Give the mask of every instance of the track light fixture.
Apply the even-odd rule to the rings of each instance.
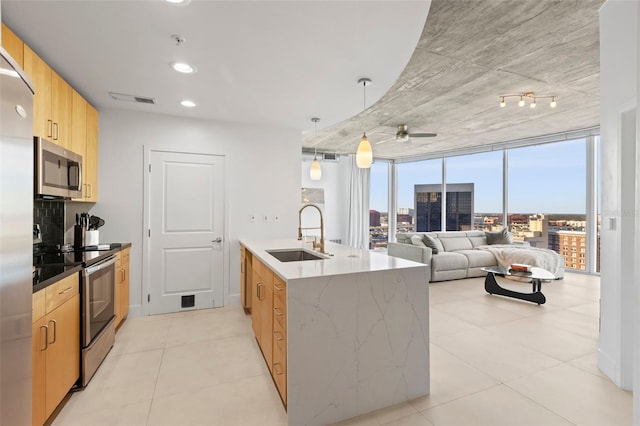
[[[502,109],[506,106],[506,98],[513,97],[519,98],[518,105],[520,107],[524,107],[525,103],[525,99],[531,99],[530,108],[534,109],[537,105],[537,99],[551,99],[549,104],[550,108],[555,108],[557,105],[556,98],[558,97],[555,95],[537,95],[533,92],[524,92],[520,94],[507,94],[499,96],[500,103],[499,104]]]

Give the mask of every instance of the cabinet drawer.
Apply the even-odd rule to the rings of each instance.
[[[276,275],[274,275],[274,305],[276,300],[284,306],[286,306],[286,282]]]
[[[130,248],[127,248],[121,251],[122,254],[121,259],[122,264],[125,265],[129,263],[130,259]]]
[[[274,324],[273,338],[274,356],[275,356],[276,347],[280,352],[284,359],[286,359],[287,348],[287,344],[286,337],[287,339],[286,331]],[[274,361],[275,363],[275,358]]]
[[[273,378],[279,393],[285,406],[287,405],[287,367],[286,356],[281,352],[277,346],[275,346],[274,351],[272,373]]]
[[[115,269],[117,269],[121,268],[122,264],[122,251],[120,251],[116,253],[116,258]]]
[[[36,321],[44,316],[46,312],[46,302],[45,291],[44,289],[37,292],[32,295],[32,323]]]
[[[79,274],[77,273],[65,278],[45,288],[46,302],[46,311],[47,313],[51,312],[68,300],[72,299],[75,295],[79,293]]]

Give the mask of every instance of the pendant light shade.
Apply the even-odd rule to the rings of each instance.
[[[314,153],[314,158],[311,164],[310,169],[310,180],[320,180],[322,176],[321,166],[317,158],[317,148],[315,148]],[[310,120],[314,123],[314,134],[317,134],[317,123],[321,120],[315,117]]]
[[[310,179],[313,180],[320,180],[322,176],[322,172],[321,169],[320,164],[316,157],[314,155],[314,159],[311,164],[310,169]]]
[[[372,148],[370,143],[367,137],[365,132],[358,146],[356,154],[356,163],[358,168],[370,168],[373,160],[372,152]]]
[[[370,168],[373,160],[372,148],[370,143],[366,135],[366,132],[363,132],[363,135],[356,152],[356,164],[358,168]],[[372,83],[371,79],[367,78],[362,78],[358,80],[358,85],[362,84],[363,88],[363,111],[366,110],[366,86]]]

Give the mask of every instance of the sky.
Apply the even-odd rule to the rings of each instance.
[[[584,139],[579,140],[512,149],[508,150],[508,196],[510,213],[586,213],[586,144]],[[474,211],[480,213],[502,213],[502,172],[503,150],[483,153],[446,158],[447,183],[474,183]],[[440,183],[442,179],[442,159],[398,164],[398,208],[414,208],[414,185]],[[386,162],[375,162],[371,169],[371,191],[370,202],[371,208],[383,212],[388,212],[387,191],[388,174]]]

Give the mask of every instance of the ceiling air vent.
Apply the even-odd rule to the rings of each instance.
[[[155,98],[139,96],[109,92],[110,96],[115,100],[121,101],[132,102],[142,103],[149,104],[156,104],[157,102]]]
[[[339,161],[339,155],[335,153],[323,153],[322,156],[323,156],[323,160],[330,161]]]

